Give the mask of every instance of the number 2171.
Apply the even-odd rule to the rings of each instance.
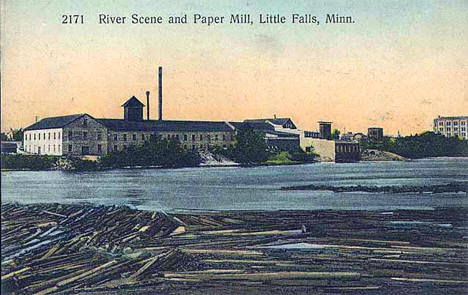
[[[62,24],[83,24],[84,22],[84,16],[82,15],[62,15]]]

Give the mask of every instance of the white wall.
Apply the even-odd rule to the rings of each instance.
[[[56,128],[54,129],[30,130],[24,132],[24,149],[25,153],[32,154],[39,154],[46,155],[62,155],[63,132],[62,128]]]

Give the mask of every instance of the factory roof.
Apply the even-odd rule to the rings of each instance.
[[[199,131],[224,132],[233,130],[227,123],[220,121],[193,121],[171,120],[160,120],[127,121],[122,119],[96,119],[96,121],[102,124],[111,130],[116,131],[181,131],[192,131],[196,132]]]
[[[267,123],[252,121],[253,120],[247,121],[247,120],[243,122],[228,122],[237,129],[241,128],[243,126],[249,126],[264,133],[278,136],[279,137],[291,137],[295,138],[300,136],[298,134],[286,133],[288,132],[275,131],[274,127],[271,124]]]
[[[451,120],[464,119],[468,119],[468,116],[450,116],[446,117],[438,116],[440,117],[436,118],[436,120],[444,119],[445,120]]]
[[[79,118],[87,114],[75,114],[73,115],[51,117],[45,118],[29,126],[24,129],[25,131],[32,130],[48,129],[57,128],[61,128],[69,124]]]

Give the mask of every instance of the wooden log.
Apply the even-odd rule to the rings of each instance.
[[[9,273],[1,276],[1,280],[3,281],[11,278],[17,275],[30,270],[32,269],[29,267],[24,267],[19,270],[12,272]]]
[[[287,279],[326,279],[349,280],[359,280],[361,276],[360,273],[352,272],[280,272],[258,273],[230,274],[186,274],[182,272],[177,273],[165,273],[163,277],[170,278],[192,278],[197,279],[220,280],[246,280],[265,281]]]
[[[242,250],[235,250],[213,249],[186,249],[182,248],[181,250],[185,253],[192,254],[200,254],[221,255],[225,255],[246,256],[260,256],[264,255],[264,253],[260,251]]]
[[[67,216],[62,214],[51,212],[46,210],[42,210],[42,212],[46,214],[55,216],[63,218],[67,218]]]
[[[116,260],[112,260],[110,261],[90,270],[86,272],[70,278],[59,282],[57,284],[58,287],[61,287],[67,285],[76,281],[82,279],[86,277],[94,274],[112,265],[117,263],[117,261]]]

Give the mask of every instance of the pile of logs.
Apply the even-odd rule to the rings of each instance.
[[[112,206],[37,204],[32,205],[4,204],[1,209],[2,266],[1,271],[2,293],[43,294],[65,293],[110,294],[117,292],[203,294],[287,293],[304,294],[312,291],[330,293],[346,292],[395,294],[428,293],[438,290],[443,292],[466,294],[468,283],[466,219],[468,211],[463,209],[442,209],[423,211],[284,211],[262,212],[236,211],[201,213],[170,213],[142,211],[123,206]]]

